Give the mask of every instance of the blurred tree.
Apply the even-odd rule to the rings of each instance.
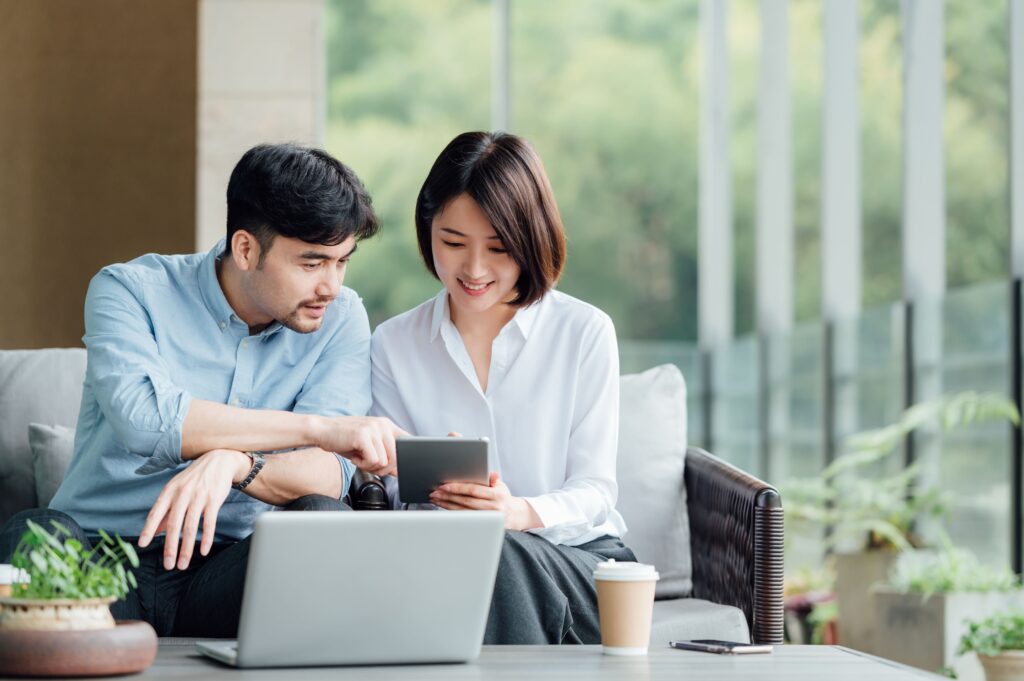
[[[570,239],[569,262],[560,288],[610,312],[623,339],[696,339],[699,64],[699,0],[559,0],[516,0],[511,3],[513,130],[533,142],[547,165]],[[361,249],[347,282],[364,296],[374,324],[413,306],[438,290],[418,259],[412,219],[415,196],[437,152],[460,131],[489,128],[492,9],[490,0],[330,0],[328,4],[329,148],[358,172],[371,192],[384,224],[384,234]],[[1008,241],[1006,148],[1008,144],[1006,2],[947,4],[947,257],[950,286],[1006,277]],[[863,168],[864,302],[868,307],[889,302],[901,296],[902,106],[902,56],[899,3],[895,0],[862,0],[861,100]],[[801,321],[820,317],[821,1],[796,0],[789,5],[794,122],[796,317]],[[733,0],[730,11],[731,164],[734,186],[737,333],[754,331],[754,225],[756,220],[758,19],[755,0]]]

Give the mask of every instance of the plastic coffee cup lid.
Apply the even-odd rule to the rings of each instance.
[[[593,575],[595,579],[618,581],[657,581],[660,577],[653,565],[610,559],[598,564]]]

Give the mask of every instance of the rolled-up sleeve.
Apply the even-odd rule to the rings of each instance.
[[[182,428],[192,397],[171,380],[167,366],[161,358],[146,309],[133,292],[131,280],[117,277],[104,269],[90,282],[85,305],[85,343],[88,355],[86,382],[90,385],[105,419],[109,422],[116,437],[126,449],[145,458],[135,473],[144,475],[175,467],[181,463]]]
[[[604,315],[585,341],[586,347],[581,356],[567,454],[565,483],[556,491],[526,498],[545,526],[531,531],[555,543],[565,543],[604,523],[615,506],[617,499],[616,466],[619,417],[619,370],[617,344],[614,328],[610,319]]]
[[[323,416],[363,416],[367,414],[371,406],[370,333],[368,317],[362,302],[354,292],[348,292],[348,306],[340,312],[345,316],[308,376],[302,390],[298,396],[293,411],[297,413],[316,414]],[[342,471],[342,496],[346,494],[356,467],[347,459],[336,454]]]

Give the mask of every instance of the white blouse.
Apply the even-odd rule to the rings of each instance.
[[[619,415],[619,371],[616,335],[610,318],[599,309],[560,292],[551,290],[539,301],[517,313],[493,341],[487,391],[483,391],[461,336],[450,319],[447,291],[443,289],[436,297],[379,325],[372,336],[372,414],[387,417],[414,435],[441,437],[454,430],[468,437],[488,437],[490,471],[497,471],[514,496],[525,497],[545,526],[531,531],[557,544],[579,545],[605,535],[622,537],[627,527],[615,507],[617,497],[616,462]]]

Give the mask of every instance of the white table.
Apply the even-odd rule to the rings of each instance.
[[[190,641],[163,640],[154,665],[135,679],[173,679],[177,681],[196,679],[229,679],[236,681],[251,679],[341,680],[346,679],[375,680],[430,679],[447,681],[491,679],[586,680],[650,680],[765,681],[777,679],[781,681],[889,681],[945,678],[841,647],[782,645],[769,655],[726,656],[664,648],[652,649],[647,657],[631,658],[603,656],[599,646],[485,646],[478,660],[464,664],[234,670],[199,655]]]

